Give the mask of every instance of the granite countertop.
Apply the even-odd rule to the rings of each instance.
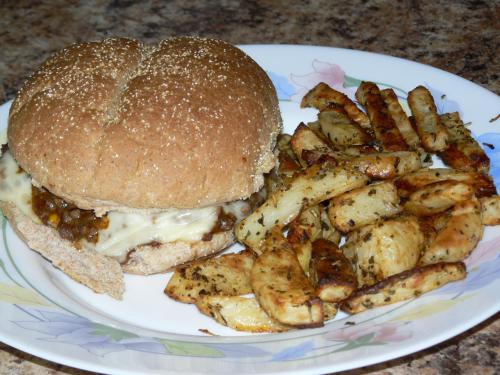
[[[152,42],[174,35],[197,35],[221,38],[235,44],[264,44],[268,43],[325,45],[371,51],[406,58],[443,69],[479,84],[496,93],[500,94],[498,48],[500,44],[498,21],[500,17],[500,1],[459,1],[429,0],[422,1],[356,0],[335,2],[324,0],[298,1],[278,0],[248,1],[152,1],[136,2],[128,0],[62,1],[31,1],[7,0],[0,3],[0,103],[12,99],[26,77],[51,53],[73,42],[113,36],[129,36]],[[497,315],[454,338],[426,350],[390,362],[350,371],[344,374],[494,374],[499,370],[500,321]],[[0,343],[0,374],[91,374],[40,359]]]

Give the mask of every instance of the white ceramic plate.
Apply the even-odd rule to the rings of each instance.
[[[126,276],[126,291],[123,302],[95,294],[70,279],[24,245],[3,219],[0,246],[0,340],[27,352],[69,366],[106,373],[126,374],[207,373],[273,373],[296,374],[333,372],[381,362],[426,348],[466,330],[499,311],[500,263],[500,228],[487,228],[483,240],[467,262],[469,273],[466,280],[448,285],[415,300],[379,308],[354,316],[342,315],[322,328],[297,331],[273,335],[244,335],[218,325],[198,312],[195,307],[174,302],[162,294],[169,275],[160,275],[148,277]],[[440,112],[459,111],[480,141],[493,145],[495,149],[485,148],[492,161],[492,174],[498,183],[500,176],[500,131],[500,122],[489,122],[500,110],[500,99],[494,94],[468,81],[437,69],[401,59],[357,51],[318,47],[265,45],[243,47],[270,75],[278,90],[286,131],[291,133],[299,122],[313,120],[317,114],[312,110],[301,110],[298,103],[305,92],[321,80],[351,95],[361,80],[371,80],[395,88],[398,95],[404,100],[407,91],[422,83],[433,92]],[[0,107],[0,127],[5,128],[9,104]],[[206,329],[219,336],[207,336],[200,329]]]

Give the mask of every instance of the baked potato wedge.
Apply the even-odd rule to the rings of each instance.
[[[466,183],[450,180],[445,180],[430,184],[425,186],[411,194],[404,205],[404,210],[407,212],[417,216],[424,216],[433,215],[445,211],[455,205],[456,203],[472,199],[474,195],[474,188]]]
[[[358,170],[373,179],[390,179],[410,173],[418,170],[422,167],[422,163],[420,157],[417,152],[409,151],[401,151],[397,152],[386,152],[367,154],[345,162],[345,164],[350,166]]]
[[[482,210],[482,221],[483,225],[493,226],[496,225],[500,225],[500,196],[494,195],[495,196],[485,197],[480,199]]]
[[[323,302],[324,316],[324,321],[327,321],[335,318],[338,312],[339,308],[339,304],[337,303]]]
[[[392,152],[399,151],[407,151],[409,148],[401,134],[384,101],[377,85],[371,82],[362,82],[356,92],[356,98],[366,109],[373,130],[376,138],[382,147],[384,151]]]
[[[300,213],[301,209],[315,205],[322,201],[329,199],[346,191],[365,185],[369,181],[366,175],[347,167],[333,167],[327,163],[313,165],[294,177],[287,188],[271,193],[265,202],[250,215],[236,226],[236,235],[239,241],[252,249],[258,249],[262,241],[270,230],[276,225],[281,226],[287,225]]]
[[[206,295],[200,297],[196,302],[199,311],[206,315],[211,317],[221,324],[239,331],[251,332],[255,333],[264,332],[270,333],[283,332],[290,330],[292,327],[284,325],[269,317],[261,307],[256,299],[236,296]]]
[[[328,215],[328,207],[320,204],[321,214],[321,222],[322,230],[321,237],[334,243],[338,246],[342,237],[342,233],[335,228],[331,222]]]
[[[319,205],[316,205],[309,208],[302,210],[300,214],[290,224],[288,229],[287,238],[292,245],[301,266],[305,273],[309,275],[309,266],[311,257],[312,247],[311,242],[320,237],[322,232],[321,221],[321,211]]]
[[[477,197],[484,197],[494,195],[496,194],[496,188],[491,177],[479,172],[463,172],[447,168],[437,168],[433,169],[427,168],[423,168],[419,170],[398,178],[395,182],[398,189],[398,194],[402,197],[407,197],[417,190],[427,185],[441,181],[450,180],[462,182],[470,185],[474,187],[474,192]]]
[[[413,216],[402,216],[362,227],[350,233],[346,242],[341,248],[344,254],[354,266],[359,286],[372,285],[390,276],[410,269],[416,266],[425,243],[425,238],[417,218]]]
[[[472,251],[476,247],[483,235],[483,226],[481,218],[481,207],[479,202],[476,198],[466,201],[457,203],[453,208],[449,214],[450,216],[443,228],[437,234],[434,239],[425,249],[419,261],[420,265],[431,264],[441,262],[454,262],[464,260]]]
[[[301,123],[296,129],[291,139],[291,147],[299,162],[303,167],[310,165],[303,157],[305,151],[315,151],[321,155],[330,155],[334,156],[333,150],[329,147],[328,143],[318,136],[315,132],[305,125],[306,124]]]
[[[349,191],[331,199],[330,201],[328,213],[331,223],[339,230],[343,232],[348,232],[381,219],[391,217],[401,212],[402,208],[399,203],[400,199],[395,186],[392,181],[383,181],[385,182],[375,183]]]
[[[450,282],[461,280],[466,277],[466,270],[465,265],[461,262],[453,263],[438,263],[430,265],[418,267],[392,276],[374,285],[362,288],[355,292],[346,300],[341,304],[341,309],[352,314],[356,314],[375,307],[382,306],[414,298],[432,290],[440,287]]]
[[[349,117],[365,129],[370,129],[371,127],[369,119],[365,113],[361,111],[351,99],[344,94],[331,88],[325,83],[321,82],[308,92],[303,98],[301,102],[301,108],[310,107],[314,107],[321,111],[327,108],[332,104],[343,107]]]
[[[238,253],[224,255],[195,261],[185,266],[178,267],[169,281],[164,291],[169,296],[178,301],[186,303],[195,303],[201,295],[230,295],[230,296],[247,294],[252,292],[250,281],[250,272],[254,262],[255,256],[251,251],[245,250]]]
[[[321,111],[318,116],[318,120],[322,132],[334,146],[340,147],[344,147],[356,145],[362,145],[367,144],[373,141],[370,135],[359,125],[350,119],[344,111],[335,107]]]
[[[416,150],[421,148],[421,141],[416,132],[413,128],[407,115],[403,109],[393,89],[388,88],[380,91],[380,93],[395,124],[399,130],[405,142],[410,148],[412,150]]]
[[[441,123],[445,128],[448,134],[449,141],[449,147],[445,150],[439,153],[439,155],[445,164],[457,170],[464,171],[478,171],[486,174],[489,172],[490,162],[489,158],[476,140],[472,136],[470,130],[466,128],[458,112],[444,114],[440,116]]]
[[[301,211],[299,215],[291,222],[288,228],[287,238],[292,243],[304,243],[308,241],[313,241],[320,237],[322,232],[321,219],[321,209],[319,205],[314,205]]]
[[[339,249],[336,244],[324,239],[318,239],[312,243],[312,255],[310,267],[310,277],[316,289],[316,295],[324,302],[338,302],[345,299],[357,289],[357,280],[351,264]]]
[[[421,140],[424,149],[429,152],[441,152],[447,149],[449,145],[448,141],[449,139],[448,133],[443,125],[437,112],[434,100],[429,90],[422,86],[419,86],[408,93],[408,103],[411,109],[415,123],[417,132]]]
[[[314,286],[305,274],[293,251],[282,249],[264,251],[255,261],[251,271],[251,283],[253,291],[260,305],[269,316],[284,324],[300,327],[317,327],[323,325],[324,313],[322,302],[315,294]]]

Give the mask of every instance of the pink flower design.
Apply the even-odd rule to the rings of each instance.
[[[303,96],[311,89],[319,83],[323,82],[327,84],[331,87],[350,96],[353,94],[353,90],[344,87],[345,73],[339,65],[317,60],[313,60],[312,64],[313,72],[305,75],[297,75],[291,74],[290,78],[299,88],[290,100],[300,102]]]
[[[360,341],[360,339],[365,338],[366,344],[371,345],[377,343],[379,344],[393,342],[400,342],[408,339],[412,337],[412,332],[408,330],[405,322],[386,322],[372,325],[354,326],[346,327],[327,334],[325,337],[327,340],[338,341],[349,343]],[[371,340],[366,340],[369,336]]]

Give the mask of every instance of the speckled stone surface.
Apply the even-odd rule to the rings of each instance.
[[[500,94],[500,60],[498,54],[500,43],[500,1],[447,1],[441,0],[409,1],[289,1],[285,0],[245,1],[152,1],[136,2],[128,0],[62,1],[42,1],[2,0],[0,4],[0,104],[13,97],[25,78],[51,53],[73,42],[113,36],[129,36],[152,42],[174,35],[196,35],[222,38],[235,44],[269,43],[308,44],[350,48],[387,54],[413,60],[443,69],[479,84],[496,93]],[[500,372],[500,321],[498,314],[482,324],[456,337],[429,349],[389,362],[361,369],[351,370],[344,374],[494,374]],[[0,374],[91,374],[40,359],[0,343]]]

